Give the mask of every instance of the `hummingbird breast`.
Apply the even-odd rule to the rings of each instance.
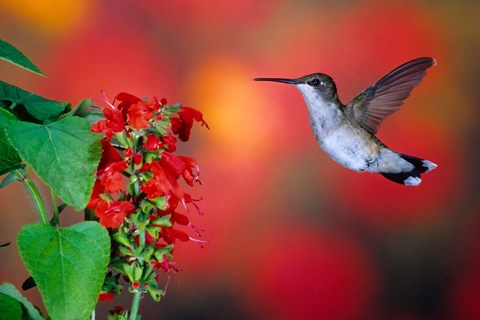
[[[338,163],[352,170],[359,171],[371,171],[375,172],[378,166],[379,154],[381,147],[377,142],[362,129],[355,127],[345,121],[337,127],[326,134],[316,133],[317,140],[323,150],[331,156]]]
[[[378,140],[362,128],[353,124],[346,118],[341,105],[325,100],[319,95],[307,89],[301,87],[300,89],[305,99],[308,108],[311,125],[316,138],[322,149],[334,159],[338,163],[352,170],[359,171],[373,171],[377,166],[380,150],[384,147]]]

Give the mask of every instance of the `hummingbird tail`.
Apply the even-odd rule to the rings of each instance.
[[[390,173],[380,173],[381,175],[390,180],[397,183],[409,186],[418,186],[421,182],[421,174],[432,170],[438,167],[437,165],[430,161],[426,160],[403,154],[399,154],[399,156],[414,166],[414,169],[408,172]]]

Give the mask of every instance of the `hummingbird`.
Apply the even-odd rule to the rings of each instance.
[[[383,120],[399,109],[404,101],[415,87],[420,83],[426,74],[427,69],[436,65],[435,59],[428,57],[421,57],[405,63],[396,68],[357,95],[351,102],[345,105],[338,98],[336,85],[331,77],[322,73],[315,73],[294,79],[278,78],[255,78],[254,81],[271,81],[294,85],[302,94],[308,109],[310,123],[317,141],[323,150],[338,163],[351,170],[377,173],[394,182],[408,186],[418,186],[421,182],[421,174],[437,168],[433,162],[394,151],[381,142],[375,135]]]

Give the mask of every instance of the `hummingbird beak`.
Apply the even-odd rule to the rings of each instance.
[[[296,84],[294,80],[290,79],[280,78],[256,78],[253,80],[258,81],[266,81],[277,82],[289,84],[294,85]]]

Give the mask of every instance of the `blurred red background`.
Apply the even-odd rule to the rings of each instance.
[[[49,76],[45,79],[0,63],[0,79],[50,98],[76,103],[84,97],[95,97],[104,89],[110,97],[123,90],[139,96],[159,96],[202,110],[211,130],[195,127],[191,140],[179,150],[200,162],[203,186],[191,190],[194,197],[204,197],[200,205],[206,216],[189,213],[196,226],[206,229],[204,250],[194,243],[179,243],[174,257],[182,272],[172,275],[166,297],[158,304],[145,297],[140,307],[144,319],[392,319],[397,320],[453,319],[480,319],[479,171],[479,102],[480,36],[476,24],[480,3],[467,1],[293,1],[287,0],[245,1],[141,1],[14,1],[0,0],[0,37],[18,47]],[[387,145],[406,153],[432,160],[440,167],[427,175],[417,189],[396,185],[379,176],[352,172],[337,165],[318,147],[310,128],[302,96],[293,88],[284,85],[252,82],[253,77],[296,77],[315,72],[324,72],[335,78],[341,100],[345,103],[398,65],[420,56],[434,56],[438,62],[400,111],[383,123],[378,135]],[[35,221],[34,209],[21,185],[11,185],[0,191],[0,243],[14,241],[21,225]],[[0,251],[0,282],[9,281],[20,287],[27,274],[14,246]],[[98,318],[103,318],[114,305],[131,303],[128,299],[115,299],[111,304],[99,304]],[[67,212],[63,218],[66,224],[81,218],[81,213]],[[34,288],[24,294],[38,304],[42,302]]]

